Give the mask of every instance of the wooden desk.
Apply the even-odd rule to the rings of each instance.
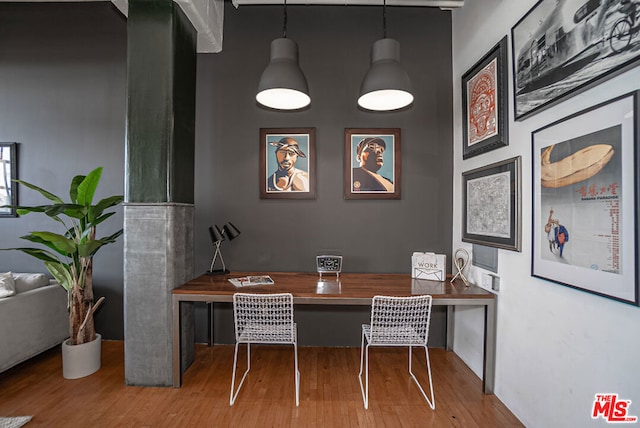
[[[332,305],[370,305],[373,295],[407,296],[425,294],[430,294],[433,298],[432,305],[447,305],[446,342],[446,350],[452,350],[454,338],[453,312],[456,305],[485,306],[483,389],[486,394],[493,394],[495,371],[496,305],[494,294],[474,285],[466,288],[460,280],[453,283],[412,279],[409,274],[370,274],[342,273],[337,281],[335,275],[324,275],[321,280],[317,273],[273,272],[234,272],[229,275],[216,276],[202,275],[173,290],[173,387],[181,387],[181,369],[180,306],[182,302],[232,302],[232,295],[237,292],[262,293],[293,293],[295,304]],[[276,284],[262,286],[234,287],[227,278],[261,274],[269,274]]]

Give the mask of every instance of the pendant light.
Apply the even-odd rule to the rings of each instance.
[[[386,0],[384,0],[383,9],[383,38],[373,43],[371,54],[371,66],[362,82],[358,101],[358,105],[364,109],[376,111],[387,111],[398,110],[411,104],[414,99],[412,94],[411,82],[408,75],[400,65],[400,46],[398,41],[386,37]]]
[[[286,37],[287,16],[286,5],[286,0],[284,0],[284,21],[283,38],[279,38],[272,41],[271,46],[270,62],[264,71],[260,79],[256,99],[258,103],[269,108],[280,110],[295,110],[303,108],[309,105],[311,101],[307,81],[298,64],[298,46],[294,41]]]

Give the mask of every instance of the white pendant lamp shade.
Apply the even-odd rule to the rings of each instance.
[[[360,94],[358,105],[367,110],[380,111],[388,111],[400,109],[409,105],[413,102],[411,83],[408,75],[400,65],[400,47],[399,42],[393,39],[384,38],[375,42],[372,47],[371,66],[361,85]]]
[[[272,41],[271,46],[271,57],[270,62],[260,78],[256,98],[257,102],[267,107],[280,110],[294,110],[304,108],[310,104],[311,100],[306,79],[298,64],[298,46],[293,40],[286,38],[280,38]]]

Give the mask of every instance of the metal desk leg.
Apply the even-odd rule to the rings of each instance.
[[[214,345],[214,307],[213,309],[214,302],[206,302],[207,306],[208,328],[207,345],[210,347]]]
[[[172,306],[173,314],[173,387],[177,388],[181,386],[181,341],[180,310],[180,302],[174,294]]]
[[[453,351],[454,340],[455,318],[454,313],[455,305],[447,305],[446,324],[446,351]]]
[[[182,375],[193,362],[195,357],[194,311],[194,301],[189,299],[183,300],[178,296],[174,294],[172,307],[173,313],[173,353],[172,358],[173,368],[173,387],[180,387]]]
[[[496,299],[492,299],[485,307],[485,332],[484,355],[483,382],[483,389],[485,394],[493,394],[495,383],[495,364],[496,344],[497,306]]]

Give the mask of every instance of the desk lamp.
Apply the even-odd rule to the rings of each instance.
[[[212,227],[210,225],[209,230],[210,236],[212,243],[215,247],[215,252],[209,269],[206,273],[209,275],[222,275],[230,273],[230,271],[226,267],[220,248],[221,243],[226,239],[231,241],[238,237],[241,233],[230,221],[221,229],[216,225]],[[214,270],[214,266],[218,256],[219,254],[222,265],[222,269],[218,269]]]

